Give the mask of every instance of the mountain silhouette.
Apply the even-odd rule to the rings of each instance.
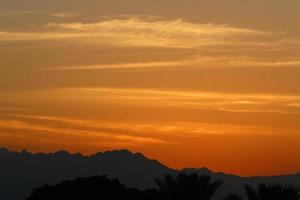
[[[139,153],[133,153],[127,150],[105,151],[107,152],[99,153],[89,156],[84,156],[80,154],[71,154],[65,151],[60,151],[53,153],[38,153],[34,154],[26,151],[18,152],[13,152],[6,149],[0,149],[0,200],[23,200],[28,197],[32,190],[45,184],[53,185],[66,180],[71,180],[77,177],[88,177],[104,175],[111,179],[118,178],[120,182],[128,187],[137,188],[141,190],[155,188],[155,179],[162,178],[167,174],[171,175],[180,172],[184,172],[188,174],[192,173],[196,173],[200,175],[210,175],[215,180],[219,179],[224,181],[223,185],[218,189],[218,193],[215,195],[215,199],[219,199],[232,193],[238,194],[245,197],[244,185],[256,186],[260,183],[273,184],[279,183],[284,184],[291,184],[298,187],[300,186],[300,174],[283,176],[265,177],[251,177],[247,178],[221,173],[214,173],[205,168],[199,169],[184,169],[180,171],[170,168],[155,160],[148,159],[143,155]]]

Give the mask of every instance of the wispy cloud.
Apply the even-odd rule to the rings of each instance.
[[[127,69],[146,68],[157,68],[165,67],[178,66],[181,61],[167,61],[163,62],[147,62],[141,63],[143,62],[135,63],[130,63],[112,64],[92,65],[85,65],[69,66],[55,67],[40,69],[37,70],[41,71],[66,71],[71,70],[69,71],[88,70],[92,70],[111,69]]]
[[[0,16],[19,16],[30,15],[41,14],[45,14],[52,13],[48,10],[21,10],[17,11],[18,10],[14,11],[4,11],[0,12]]]
[[[77,13],[73,12],[61,11],[63,12],[54,12],[50,13],[50,17],[51,16],[59,18],[69,18],[74,17],[78,15]]]
[[[242,56],[216,56],[212,57],[206,56],[195,55],[190,57],[182,59],[178,59],[170,60],[155,62],[148,62],[126,63],[109,64],[89,65],[84,65],[64,66],[44,68],[35,69],[38,71],[74,71],[95,70],[118,69],[134,69],[157,68],[168,68],[172,67],[181,68],[193,67],[200,68],[208,68],[215,67],[213,68],[242,67],[269,67],[267,68],[276,67],[300,67],[300,59],[295,58],[282,60],[280,59],[266,61],[266,60],[254,58]]]
[[[173,134],[185,132],[187,136],[202,134],[220,134],[225,133],[216,128],[212,129],[210,124],[204,124],[206,123],[198,124],[200,123],[195,124],[191,123],[176,123],[178,122],[170,123],[155,123],[127,122],[108,121],[90,120],[86,120],[67,117],[59,116],[47,116],[35,115],[13,114],[9,116],[22,119],[26,119],[42,121],[48,122],[51,121],[58,122],[75,126],[79,126],[84,127],[88,129],[93,128],[105,130],[110,130],[116,132],[143,134],[158,135]]]
[[[280,42],[276,36],[274,39],[274,33],[245,28],[239,28],[226,25],[219,25],[211,23],[205,24],[192,23],[181,19],[175,20],[167,20],[155,18],[147,18],[131,16],[126,18],[105,18],[101,21],[92,23],[50,23],[45,27],[39,30],[33,32],[19,31],[2,31],[0,34],[0,40],[5,41],[9,40],[13,41],[32,40],[70,39],[74,42],[85,42],[89,43],[113,46],[143,46],[160,47],[183,48],[199,49],[218,46],[228,46],[246,48],[254,48],[260,47],[266,49],[278,48]],[[68,16],[68,13],[57,13],[56,16]]]
[[[106,129],[98,130],[80,129],[75,127],[71,128],[64,128],[52,126],[44,124],[40,124],[32,122],[29,122],[21,120],[14,120],[8,119],[10,120],[0,120],[0,129],[8,130],[23,131],[25,130],[32,131],[32,133],[37,132],[46,136],[49,134],[58,134],[62,136],[82,138],[89,138],[97,140],[107,140],[111,141],[131,143],[133,145],[145,144],[158,143],[158,144],[163,143],[169,143],[169,142],[158,138],[143,136],[137,136],[133,135],[125,134],[120,131],[113,131]],[[25,116],[22,118],[26,118]]]
[[[60,18],[68,18],[73,17],[77,15],[77,13],[69,11],[59,11],[41,10],[15,10],[10,11],[0,11],[0,16],[6,17],[23,16],[30,16],[34,15],[48,16]]]
[[[196,109],[212,110],[232,112],[267,112],[283,114],[284,113],[299,113],[299,109],[293,109],[288,105],[296,105],[300,103],[300,95],[270,94],[261,94],[221,93],[198,91],[170,90],[148,89],[120,88],[97,88],[66,88],[38,91],[19,92],[19,93],[0,94],[4,98],[17,99],[22,100],[22,98],[42,101],[45,100],[49,101],[53,100],[58,101],[67,101],[71,98],[74,101],[83,101],[91,103],[108,103],[112,105],[159,107],[172,107],[182,109]]]
[[[128,135],[124,134],[125,133],[135,133],[141,135],[150,135],[155,136],[158,138],[163,138],[166,136],[170,138],[175,137],[185,138],[188,137],[196,137],[204,135],[213,135],[236,134],[241,134],[239,133],[248,134],[260,133],[269,134],[273,132],[269,127],[252,126],[233,124],[234,125],[227,124],[205,123],[197,122],[199,123],[191,122],[176,122],[178,121],[170,122],[154,122],[150,123],[140,122],[128,122],[108,121],[80,119],[60,116],[53,116],[31,115],[17,114],[13,114],[9,117],[16,117],[17,119],[37,121],[42,121],[43,123],[56,122],[63,123],[66,125],[70,125],[74,127],[83,127],[88,130],[92,128],[100,129],[105,130],[113,130],[117,135],[113,138],[133,138],[136,136]],[[149,140],[148,136],[140,137],[142,136],[136,138],[136,140],[144,141],[144,139]],[[152,138],[154,143],[156,138]],[[116,133],[122,133],[122,135]]]
[[[112,39],[121,45],[130,46],[158,46],[167,47],[190,48],[200,48],[204,46],[229,45],[241,45],[238,43],[248,43],[251,37],[264,36],[270,35],[269,33],[255,30],[231,27],[227,25],[205,24],[197,24],[188,22],[180,19],[178,20],[152,20],[134,17],[132,17],[125,19],[110,19],[94,23],[67,23],[55,24],[57,23],[48,24],[48,28],[69,32],[73,32],[84,33],[91,36],[95,36],[94,34]],[[97,43],[96,36],[93,40]]]

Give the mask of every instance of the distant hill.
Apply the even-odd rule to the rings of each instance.
[[[141,189],[151,188],[155,187],[154,179],[162,176],[166,174],[173,174],[179,171],[170,168],[155,160],[151,160],[138,153],[132,153],[126,150],[107,151],[103,153],[99,153],[89,156],[84,156],[80,154],[73,154],[63,151],[48,154],[42,153],[33,154],[25,151],[21,152],[12,152],[6,149],[0,149],[0,200],[24,200],[30,193],[32,189],[47,184],[54,184],[66,180],[74,179],[76,177],[86,177],[105,174],[110,178],[118,178],[120,182],[129,187],[135,187]],[[287,176],[265,177],[258,177],[244,178],[237,176],[220,173],[214,173],[207,169],[202,169],[184,169],[181,171],[190,172],[196,172],[200,174],[209,174],[216,178],[224,180],[224,184],[219,191],[215,198],[222,197],[229,193],[233,192],[243,194],[243,184],[248,183],[254,185],[260,182],[271,183],[289,183],[300,187],[300,174]]]

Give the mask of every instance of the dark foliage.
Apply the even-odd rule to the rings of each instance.
[[[199,175],[195,173],[190,174],[184,173],[180,173],[176,175],[167,175],[162,179],[157,179],[156,182],[158,189],[140,190],[133,188],[128,188],[116,179],[109,179],[105,176],[98,176],[86,178],[80,178],[70,181],[65,181],[53,186],[49,185],[45,185],[39,188],[33,190],[31,196],[26,200],[64,200],[68,199],[73,200],[115,200],[119,199],[142,200],[211,200],[220,186],[222,185],[222,181],[218,180],[212,180],[211,176]],[[249,185],[245,185],[247,200],[299,200],[299,189],[289,185],[280,185],[282,184],[272,185],[261,184],[255,189]],[[241,196],[234,194],[232,194],[221,200],[244,200]]]
[[[131,189],[127,188],[116,179],[111,180],[104,176],[95,176],[97,177],[82,178],[78,178],[72,181],[65,181],[54,186],[46,185],[42,187],[33,190],[32,195],[26,200],[64,200],[68,199],[73,200],[99,200],[103,199],[107,200],[124,199],[133,199],[131,200],[145,199],[146,200],[155,199],[157,195],[157,190],[152,190],[140,191],[136,189]]]
[[[252,187],[248,185],[245,186],[246,192],[247,195],[249,200],[299,200],[299,189],[296,188],[290,185],[284,185],[280,184],[272,185],[260,184],[256,191],[253,187]]]
[[[162,179],[157,179],[156,182],[159,188],[159,191],[164,199],[171,200],[187,200],[191,199],[204,200],[210,200],[216,192],[218,188],[222,185],[222,181],[218,180],[212,180],[210,176],[201,176],[195,173],[191,174],[184,173],[180,173],[174,176],[167,175]]]
[[[111,180],[105,176],[101,176],[85,178],[78,178],[72,181],[65,181],[54,186],[47,185],[33,190],[32,195],[26,200],[63,200],[67,199],[78,200],[99,200],[103,199],[108,200],[122,199],[139,200],[158,200],[162,199],[187,200],[191,199],[204,200],[210,200],[222,183],[222,181],[217,180],[213,181],[210,176],[200,176],[197,174],[192,174],[180,173],[174,176],[167,175],[162,179],[156,180],[159,190],[154,189],[142,191],[132,188],[128,188],[115,179]]]

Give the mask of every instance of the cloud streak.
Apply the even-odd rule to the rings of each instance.
[[[50,23],[45,27],[39,30],[33,32],[19,31],[4,31],[0,32],[0,41],[44,40],[69,39],[74,42],[98,44],[112,46],[126,46],[159,47],[178,48],[199,49],[218,46],[228,46],[244,48],[249,48],[260,47],[268,49],[277,47],[279,43],[274,36],[274,34],[264,31],[260,31],[252,29],[232,27],[228,25],[219,25],[211,23],[201,24],[189,22],[181,19],[175,20],[168,20],[151,17],[140,17],[132,16],[125,18],[105,18],[101,21],[92,23]]]
[[[6,130],[24,131],[25,130],[38,133],[47,136],[47,134],[58,134],[61,136],[73,137],[82,138],[88,138],[98,140],[105,140],[130,143],[134,145],[145,144],[159,144],[170,143],[161,139],[157,138],[142,136],[126,135],[119,132],[114,131],[112,132],[107,129],[95,131],[86,129],[66,128],[62,128],[41,124],[34,123],[21,120],[0,120],[0,128]],[[25,116],[22,118],[26,118]]]
[[[69,18],[74,17],[78,14],[74,12],[60,11],[56,11],[56,12],[48,10],[24,10],[22,11],[10,11],[2,12],[0,10],[0,16],[5,17],[21,17],[36,16],[40,16],[44,17],[47,16],[59,18]]]
[[[71,98],[73,102],[88,102],[91,104],[100,103],[112,105],[134,106],[155,107],[167,107],[180,109],[207,110],[248,113],[263,113],[294,114],[300,113],[296,106],[292,107],[291,105],[298,105],[300,102],[300,95],[270,94],[254,94],[224,93],[219,93],[199,91],[170,90],[148,89],[122,88],[109,88],[93,87],[91,88],[66,88],[38,91],[19,92],[15,93],[12,92],[0,95],[4,99],[8,98],[21,100],[25,98],[24,100],[41,101],[59,101],[68,102]]]
[[[161,122],[159,123],[155,122],[151,123],[139,122],[127,122],[109,121],[105,121],[81,119],[59,116],[50,116],[18,114],[13,114],[9,116],[18,118],[16,119],[29,120],[39,122],[47,123],[52,122],[62,123],[66,125],[66,126],[71,125],[72,127],[76,127],[80,126],[87,130],[94,129],[110,130],[117,135],[113,138],[129,138],[134,136],[125,134],[121,135],[116,133],[134,133],[138,135],[145,135],[144,137],[140,137],[135,139],[143,141],[143,138],[149,139],[146,135],[152,135],[162,139],[162,138],[167,137],[172,137],[188,138],[192,137],[196,138],[203,135],[213,135],[236,134],[251,134],[258,133],[269,134],[273,132],[269,129],[271,128],[256,126],[238,125],[236,124],[232,125],[209,123],[174,122]]]
[[[143,61],[112,63],[104,63],[73,65],[69,65],[65,62],[59,66],[55,66],[36,69],[43,71],[67,71],[117,69],[162,68],[171,67],[249,67],[300,67],[300,57],[288,57],[288,51],[299,47],[299,43],[297,39],[288,38],[286,34],[282,33],[277,33],[246,28],[239,28],[224,24],[219,25],[211,23],[202,24],[198,23],[194,23],[180,19],[176,20],[169,20],[156,17],[146,16],[127,16],[111,17],[103,17],[100,21],[87,23],[78,22],[60,23],[50,23],[41,28],[32,31],[18,30],[0,30],[0,42],[42,41],[49,45],[53,41],[74,43],[83,49],[85,45],[97,46],[103,48],[131,48],[135,47],[146,48],[163,48],[192,51],[191,55],[172,59]],[[257,56],[257,52],[278,52],[282,52],[280,56],[270,58]],[[69,17],[74,13],[62,12],[57,13],[48,13],[60,17]]]
[[[9,116],[23,119],[27,119],[47,122],[51,121],[54,122],[62,122],[62,123],[74,126],[79,126],[84,127],[88,129],[93,128],[105,130],[110,130],[114,132],[124,132],[122,133],[128,132],[138,134],[146,134],[155,135],[155,134],[159,136],[164,135],[180,133],[184,132],[187,134],[184,136],[194,136],[200,134],[220,134],[224,133],[217,128],[211,129],[211,125],[202,123],[204,124],[180,123],[152,123],[130,122],[132,123],[126,122],[106,121],[90,120],[86,120],[67,117],[57,116],[51,116],[31,115],[17,114],[13,114]]]
[[[203,68],[217,68],[248,67],[266,67],[270,68],[294,67],[300,67],[300,60],[294,58],[287,60],[281,60],[269,61],[247,57],[237,56],[217,56],[213,57],[205,56],[192,56],[184,59],[170,60],[155,62],[149,62],[127,63],[106,64],[92,65],[86,65],[64,66],[57,67],[41,68],[35,70],[40,71],[77,71],[96,70],[117,69],[115,70],[128,69],[133,69],[162,68],[170,68],[174,67],[179,68],[186,68],[190,67]]]

